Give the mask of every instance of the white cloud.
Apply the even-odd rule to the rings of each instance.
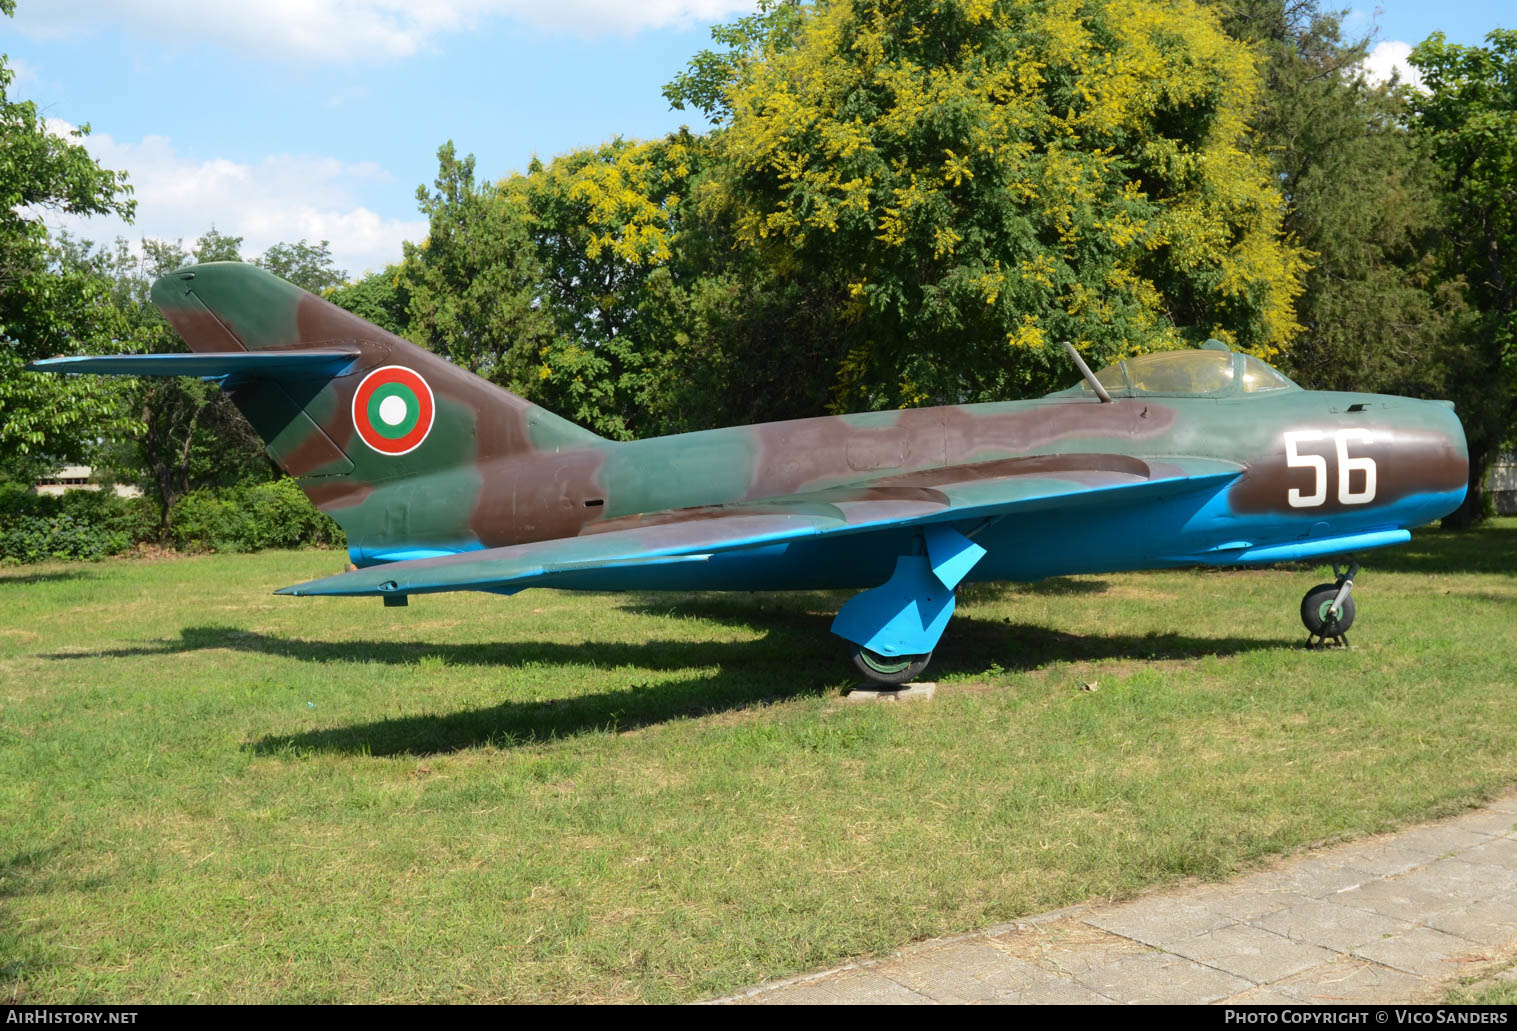
[[[253,257],[274,243],[329,240],[336,264],[354,276],[401,259],[401,240],[420,241],[428,231],[426,221],[386,218],[355,201],[354,190],[367,181],[388,181],[389,175],[373,163],[346,164],[332,157],[272,155],[252,165],[224,159],[198,160],[179,154],[168,137],[149,136],[136,143],[121,143],[104,133],[85,137],[85,145],[103,167],[128,172],[138,208],[131,226],[115,218],[83,218],[47,213],[49,225],[104,244],[121,235],[134,242],[141,236],[166,240],[183,239],[187,247],[213,223],[220,232],[244,238],[244,256]],[[69,123],[50,118],[48,128],[61,135],[74,129]]]
[[[1394,73],[1399,74],[1399,81],[1420,90],[1425,89],[1421,73],[1407,62],[1412,49],[1411,44],[1400,41],[1382,41],[1377,43],[1360,66],[1369,82],[1378,85],[1389,81]]]
[[[7,56],[5,62],[13,73],[13,87],[20,88],[40,84],[40,78],[34,66],[21,59]]]
[[[755,0],[330,0],[46,0],[22,4],[16,15],[16,28],[35,35],[68,36],[116,25],[133,34],[158,41],[212,42],[240,51],[250,50],[279,57],[347,60],[404,57],[428,47],[437,36],[475,28],[485,17],[502,16],[543,28],[583,36],[599,36],[716,21],[755,7]]]

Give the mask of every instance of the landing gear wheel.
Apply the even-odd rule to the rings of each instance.
[[[1342,585],[1338,583],[1324,583],[1311,588],[1303,598],[1301,605],[1301,620],[1311,636],[1308,643],[1312,643],[1311,638],[1316,638],[1319,644],[1331,639],[1345,641],[1344,635],[1353,624],[1356,610],[1354,599],[1351,593],[1344,598],[1336,619],[1331,610]]]
[[[884,685],[897,685],[911,681],[921,674],[930,661],[932,653],[891,657],[881,655],[856,645],[850,653],[853,663],[860,673],[872,682]]]

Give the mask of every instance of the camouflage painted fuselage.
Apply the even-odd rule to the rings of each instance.
[[[974,537],[988,552],[968,575],[969,580],[1033,580],[1054,575],[1195,564],[1244,564],[1323,554],[1312,543],[1354,537],[1356,551],[1393,540],[1372,535],[1423,524],[1457,507],[1465,490],[1467,457],[1459,423],[1448,405],[1380,396],[1283,391],[1229,399],[1153,398],[1115,400],[1111,405],[1071,397],[802,420],[608,445],[563,464],[574,472],[551,485],[502,470],[519,500],[525,490],[534,502],[516,511],[552,512],[563,522],[503,525],[501,541],[518,542],[699,519],[713,507],[781,499],[777,505],[827,504],[844,511],[853,503],[890,503],[901,518],[929,512],[941,504],[937,488],[1015,476],[1026,491],[1042,480],[1053,501],[998,517]],[[758,589],[870,586],[884,581],[915,531],[903,526],[893,547],[876,534],[847,541],[795,541],[699,568],[671,567],[654,580],[646,570],[637,574],[642,587]],[[1212,492],[1177,487],[1115,506],[1081,502],[1079,490],[1135,484],[1196,468],[1198,459],[1243,466],[1236,480]],[[1314,467],[1289,467],[1282,440],[1286,433],[1316,434],[1319,440],[1298,446],[1298,455],[1321,455],[1327,468],[1326,496],[1320,506],[1291,506],[1291,490],[1310,499],[1319,477]],[[1343,429],[1368,433],[1353,439],[1352,460],[1375,463],[1374,497],[1360,502],[1367,486],[1362,468],[1350,472],[1348,505],[1338,500],[1335,437]],[[618,573],[596,586],[626,586],[626,576]]]

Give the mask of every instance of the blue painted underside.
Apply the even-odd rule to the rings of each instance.
[[[618,564],[554,570],[498,591],[507,594],[528,586],[586,590],[779,590],[870,587],[843,606],[834,625],[835,633],[884,656],[924,654],[934,647],[953,613],[953,586],[960,581],[1033,581],[1053,576],[1200,565],[1241,566],[1343,555],[1401,543],[1410,538],[1406,528],[1425,524],[1458,507],[1463,491],[1418,494],[1359,510],[1324,515],[1307,511],[1297,515],[1237,513],[1230,507],[1227,489],[1208,482],[1203,488],[1171,494],[1112,491],[1103,504],[1087,504],[1008,511],[987,524],[982,517],[928,525],[893,525],[855,534],[814,536],[705,554],[654,556]],[[382,554],[421,558],[430,548]],[[978,530],[973,542],[962,534]],[[380,555],[365,555],[368,564]]]
[[[1238,515],[1230,511],[1224,494],[1209,492],[1159,500],[1143,505],[1008,514],[977,533],[975,542],[987,552],[963,578],[967,581],[1034,581],[1054,576],[1201,565],[1244,566],[1370,550],[1405,541],[1406,527],[1422,525],[1457,507],[1461,492],[1414,495],[1370,511],[1331,516]],[[897,556],[914,554],[921,545],[920,527],[887,527],[863,535],[809,538],[709,555],[702,560],[551,572],[533,580],[530,586],[593,590],[782,590],[874,587],[885,583],[895,573]],[[961,532],[973,531],[982,521],[972,519],[955,526]]]
[[[483,544],[475,540],[453,544],[421,546],[369,548],[349,545],[348,552],[350,560],[356,567],[363,568],[384,564],[442,557],[483,549]]]

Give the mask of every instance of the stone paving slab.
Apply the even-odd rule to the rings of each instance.
[[[1086,916],[1086,923],[1148,945],[1160,947],[1235,923],[1234,919],[1188,900],[1156,895],[1132,903]]]
[[[1275,868],[1229,882],[1161,890],[1123,903],[1079,906],[968,934],[911,946],[889,956],[758,987],[715,1002],[729,1004],[986,1004],[1232,1003],[1258,1005],[1412,1002],[1441,999],[1454,980],[1492,970],[1517,957],[1517,795],[1516,791],[1478,810],[1407,831],[1311,852]]]
[[[1149,947],[1139,942],[1102,930],[1075,918],[1066,918],[987,937],[989,942],[1006,955],[1034,965],[1046,974],[1064,975],[1071,978],[1126,957],[1145,954],[1150,951]]]
[[[1483,945],[1497,947],[1517,941],[1517,898],[1499,898],[1488,900],[1473,900],[1426,918],[1423,922],[1436,929]]]
[[[1461,897],[1450,892],[1449,887],[1440,885],[1437,871],[1432,867],[1427,867],[1418,872],[1426,875],[1419,877],[1406,876],[1383,879],[1343,893],[1332,901],[1337,904],[1397,920],[1417,922],[1430,914],[1440,912],[1459,904]]]
[[[1248,894],[1284,892],[1316,899],[1322,899],[1376,880],[1381,875],[1335,856],[1303,860],[1286,869],[1247,878],[1238,887]]]
[[[1348,865],[1379,877],[1399,874],[1427,864],[1430,860],[1425,854],[1377,841],[1376,843],[1364,845],[1343,853],[1345,861]],[[1483,843],[1475,848],[1486,848],[1490,843]]]
[[[1428,984],[1423,978],[1357,958],[1342,958],[1271,986],[1271,989],[1300,1002],[1319,1005],[1360,1004],[1383,1002],[1406,1002],[1416,1000]]]
[[[1509,812],[1487,809],[1456,817],[1449,821],[1450,826],[1464,830],[1469,830],[1496,836],[1504,837],[1517,832],[1517,816]]]
[[[1450,825],[1434,824],[1396,835],[1393,843],[1399,848],[1424,854],[1431,858],[1441,858],[1488,842],[1499,835],[1491,835]]]
[[[1418,926],[1402,934],[1396,935],[1356,948],[1352,955],[1372,960],[1386,966],[1434,980],[1445,980],[1460,977],[1467,967],[1463,964],[1489,962],[1495,958],[1480,944],[1428,927]]]
[[[1266,984],[1323,964],[1335,958],[1335,953],[1325,948],[1300,942],[1262,928],[1245,924],[1235,924],[1169,945],[1167,951],[1246,979],[1255,984]]]
[[[1385,937],[1410,930],[1414,925],[1407,921],[1381,913],[1344,904],[1314,900],[1270,915],[1255,922],[1257,926],[1276,932],[1291,940],[1311,944],[1338,952],[1348,952],[1357,947]]]
[[[1249,981],[1208,966],[1162,951],[1155,951],[1144,955],[1126,958],[1080,975],[1076,980],[1096,993],[1114,1001],[1131,1004],[1168,1004],[1218,1001],[1253,986]]]

